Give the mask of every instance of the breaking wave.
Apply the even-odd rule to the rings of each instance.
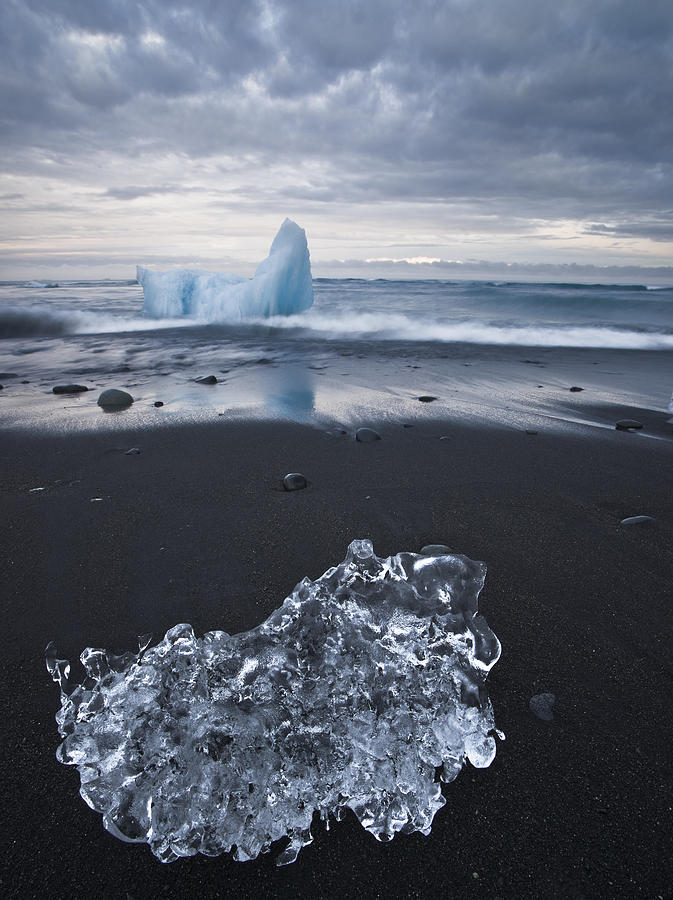
[[[359,312],[325,313],[315,308],[304,315],[266,319],[258,323],[283,329],[304,329],[327,339],[366,339],[453,342],[501,345],[579,347],[623,349],[673,349],[673,332],[648,331],[614,327],[558,325],[506,325],[475,320],[461,321],[445,321],[396,313],[382,316],[380,312]]]
[[[484,689],[487,675],[500,656],[500,642],[477,611],[477,599],[484,582],[486,565],[458,555],[426,557],[406,552],[381,560],[367,539],[352,542],[344,561],[314,581],[304,578],[278,610],[256,629],[234,636],[216,630],[196,639],[190,625],[176,625],[156,647],[140,637],[140,652],[120,655],[88,647],[81,656],[88,678],[67,694],[68,663],[56,658],[54,645],[47,647],[47,668],[61,687],[62,706],[56,717],[63,740],[56,755],[61,762],[78,767],[84,801],[103,815],[103,825],[121,840],[146,843],[163,863],[200,852],[211,857],[233,849],[237,861],[252,859],[283,837],[289,841],[276,860],[279,865],[293,862],[309,841],[315,812],[327,824],[350,810],[378,840],[391,840],[397,832],[429,834],[434,815],[445,803],[437,777],[448,783],[457,777],[467,759],[476,767],[488,767],[495,756],[493,709]]]
[[[22,310],[5,309],[0,311],[0,338],[14,338],[44,336],[53,336],[71,333],[71,317],[52,313]]]
[[[9,339],[29,337],[49,337],[79,334],[95,334],[132,332],[180,327],[194,323],[183,319],[169,320],[160,320],[146,319],[140,316],[136,317],[117,316],[90,312],[57,312],[36,308],[29,310],[6,308],[0,311],[0,339]]]

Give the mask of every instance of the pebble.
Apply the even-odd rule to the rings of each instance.
[[[283,486],[286,491],[294,491],[306,488],[308,483],[306,477],[299,473],[288,473],[283,479]]]
[[[217,377],[213,375],[206,375],[208,376],[203,376],[195,379],[196,383],[212,385],[217,383],[218,381]]]
[[[122,390],[112,388],[103,391],[98,398],[97,404],[104,408],[122,408],[130,405],[134,402],[134,398],[128,393]]]
[[[526,429],[526,432],[524,432],[528,435],[538,435],[538,431],[533,429]]]
[[[372,429],[366,427],[362,427],[356,430],[355,437],[356,441],[366,443],[373,442],[381,439],[379,434]]]
[[[620,521],[620,525],[629,526],[644,526],[649,525],[655,522],[656,518],[646,515],[638,515],[634,516],[628,517]]]
[[[625,431],[638,430],[643,428],[643,424],[636,420],[632,419],[623,419],[616,422],[615,427],[616,430],[621,430]]]
[[[540,693],[532,697],[529,702],[529,707],[532,713],[540,719],[544,721],[552,721],[554,717],[552,709],[555,703],[556,699],[555,695],[551,693]]]
[[[429,403],[427,402],[432,402],[438,399],[436,396],[428,395],[422,395],[417,398],[420,402]]]
[[[441,544],[430,544],[422,547],[420,551],[420,555],[429,556],[442,556],[451,553],[450,549],[448,546]]]
[[[141,449],[137,447],[133,447],[131,448],[125,452],[125,455],[137,455],[141,453]]]
[[[580,392],[584,390],[582,387],[578,386],[573,386],[569,388],[570,392]]]
[[[68,394],[84,392],[88,391],[88,387],[82,385],[76,384],[69,384],[67,385],[57,385],[52,388],[52,392],[55,394]]]
[[[163,401],[155,401],[154,403],[154,407],[159,408],[163,406],[164,405]]]

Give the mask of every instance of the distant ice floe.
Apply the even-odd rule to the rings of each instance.
[[[258,267],[253,278],[247,279],[230,273],[211,273],[198,270],[178,269],[165,272],[156,272],[137,266],[137,279],[143,289],[144,297],[143,314],[155,318],[171,318],[187,316],[206,322],[231,322],[277,315],[288,315],[304,311],[313,304],[313,289],[308,247],[304,230],[291,220],[285,219],[272,243],[269,255]]]
[[[379,841],[391,840],[396,832],[429,834],[434,815],[445,803],[436,774],[446,783],[456,778],[467,758],[476,767],[488,767],[495,755],[495,717],[484,687],[487,674],[500,656],[500,643],[476,608],[487,567],[460,555],[424,557],[409,552],[378,559],[369,540],[357,540],[350,544],[345,560],[315,581],[304,578],[278,610],[256,629],[233,636],[216,630],[196,639],[190,625],[176,625],[157,646],[149,647],[149,635],[139,639],[140,652],[118,655],[88,647],[80,657],[89,677],[67,694],[68,662],[56,659],[54,644],[47,647],[47,667],[61,687],[62,706],[56,717],[63,740],[56,758],[79,769],[82,798],[103,816],[104,826],[121,840],[146,843],[163,863],[200,852],[211,857],[232,850],[237,861],[253,859],[281,838],[289,839],[276,864],[290,864],[312,839],[311,826],[315,811],[329,828],[329,816],[340,820],[348,808]]]

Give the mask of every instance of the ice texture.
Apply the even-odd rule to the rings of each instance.
[[[147,634],[139,639],[140,652],[117,655],[90,647],[80,656],[88,678],[68,694],[68,663],[57,659],[53,644],[47,648],[47,667],[61,687],[62,706],[56,717],[63,740],[56,758],[79,769],[82,798],[103,816],[104,827],[124,841],[145,842],[163,863],[200,852],[212,856],[234,849],[235,860],[251,860],[281,838],[290,839],[276,860],[279,865],[290,863],[310,840],[314,812],[329,826],[330,815],[340,820],[348,808],[379,841],[390,840],[396,832],[429,834],[434,815],[445,803],[439,781],[455,780],[467,758],[476,767],[490,766],[495,754],[494,711],[484,689],[487,674],[500,656],[500,643],[476,608],[487,567],[462,555],[424,556],[407,552],[378,559],[369,540],[357,540],[350,544],[345,560],[313,582],[306,577],[261,626],[233,636],[217,630],[196,639],[190,624],[175,625],[155,647]]]
[[[304,230],[289,219],[285,219],[272,243],[268,257],[260,263],[252,280],[228,273],[212,273],[198,270],[178,269],[162,272],[152,271],[141,266],[137,267],[137,279],[143,289],[144,297],[143,314],[155,318],[173,318],[187,316],[206,322],[228,322],[278,315],[288,315],[304,311],[314,303],[309,253]]]

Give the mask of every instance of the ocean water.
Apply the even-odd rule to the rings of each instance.
[[[37,412],[52,419],[91,409],[91,394],[55,402],[50,388],[59,383],[79,382],[91,388],[124,387],[147,406],[161,398],[165,415],[213,410],[226,415],[277,415],[303,420],[347,421],[350,408],[387,410],[414,392],[444,394],[465,392],[466,402],[493,403],[494,384],[509,383],[512,396],[531,379],[520,363],[547,366],[555,359],[555,386],[564,389],[565,363],[571,368],[592,352],[610,375],[615,360],[638,370],[637,391],[617,382],[594,380],[604,399],[613,391],[616,399],[666,408],[673,383],[665,374],[673,347],[673,287],[473,282],[314,279],[315,305],[302,314],[226,324],[190,319],[153,319],[142,316],[143,294],[137,281],[3,282],[0,291],[0,421],[16,423]],[[219,383],[210,391],[194,384],[196,377],[214,373]],[[661,351],[661,362],[635,363],[639,351]],[[458,390],[455,384],[456,366],[477,368],[468,381],[462,371]],[[648,366],[652,374],[651,391],[647,384]],[[503,379],[503,365],[512,369]]]

